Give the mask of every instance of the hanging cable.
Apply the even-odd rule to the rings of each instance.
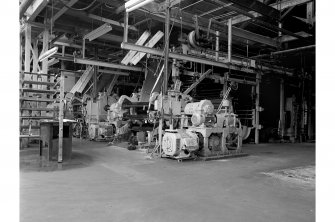
[[[50,30],[51,29],[50,33],[52,36],[53,28],[53,22],[54,8],[54,4],[53,0],[52,1],[52,5],[51,18],[51,26]]]
[[[64,3],[63,0],[60,0],[60,1],[66,8],[77,11],[84,11],[92,7],[97,0],[95,0],[89,4],[89,5],[85,7],[80,9],[71,7],[72,6],[68,6],[67,3]]]
[[[115,8],[109,5],[110,4],[105,3],[105,6],[108,8],[113,9]]]
[[[159,67],[163,57],[164,57],[165,51],[166,50],[168,50],[168,48],[167,44],[164,44],[164,47],[162,56],[161,56],[156,69],[155,73],[157,73]],[[173,29],[176,18],[179,16],[180,12],[179,10],[178,13],[175,17],[174,17],[172,25],[169,33],[168,34],[169,38],[170,37],[172,30]]]

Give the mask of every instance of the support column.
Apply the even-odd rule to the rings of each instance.
[[[31,41],[31,25],[27,23],[26,25],[25,32],[25,57],[24,72],[29,72],[31,71],[30,66],[30,61],[31,53],[30,49]],[[31,76],[28,74],[25,75],[26,79],[27,78]]]
[[[31,53],[30,49],[31,43],[31,26],[30,24],[26,24],[26,27],[24,32],[25,34],[25,40],[24,57],[24,71],[26,72],[30,72],[30,61]],[[24,77],[26,79],[30,79],[30,74],[25,74]]]
[[[226,93],[228,88],[228,72],[226,72],[225,71],[224,76],[223,91],[222,95],[223,97]]]
[[[170,0],[166,0],[165,4],[166,8],[165,13],[166,11],[165,26],[165,40],[164,63],[164,78],[163,91],[163,95],[165,95],[167,91],[168,81],[168,70],[169,52],[169,44],[170,20],[170,10],[169,6],[170,4]]]
[[[31,72],[31,30],[31,26],[30,24],[26,24],[25,33],[25,49],[24,68],[24,72]],[[31,75],[29,74],[23,74],[23,79],[27,80],[31,80]],[[22,125],[28,125],[30,121],[26,120],[22,120]],[[31,104],[27,101],[26,101],[22,103],[24,104],[22,105],[27,107]],[[29,115],[29,111],[26,110],[21,113],[25,116],[28,115]],[[23,145],[25,148],[26,144],[24,143],[28,143],[28,140],[21,143],[25,144]],[[24,88],[25,87],[29,87],[29,84],[25,84]],[[24,96],[28,96],[28,93],[24,93],[23,97]]]
[[[49,47],[49,32],[46,28],[43,32],[43,48],[41,53],[43,53],[47,51]],[[42,73],[48,74],[48,59],[46,59],[42,61]],[[41,79],[43,82],[47,82],[48,81],[48,77],[43,75],[42,77],[41,75]],[[40,103],[41,107],[46,107],[47,105],[47,103],[46,102],[42,102]],[[41,116],[45,116],[46,115],[46,111],[41,111]],[[42,89],[46,89],[48,87],[45,85],[41,85]],[[44,94],[42,98],[46,98],[48,96]]]
[[[43,53],[47,51],[49,47],[49,32],[46,28],[43,32],[43,48],[41,53]],[[42,73],[48,73],[48,59],[46,59],[42,61]],[[43,77],[42,78],[43,80]]]
[[[63,161],[63,123],[64,111],[63,113],[64,107],[64,76],[63,71],[61,71],[60,88],[60,94],[59,113],[59,138],[58,157],[58,163],[61,164]],[[64,62],[65,61],[62,61],[62,67]],[[59,165],[59,167],[63,167],[60,165]]]
[[[259,144],[259,131],[260,127],[259,122],[259,114],[260,108],[259,104],[260,90],[260,80],[261,76],[259,72],[258,71],[256,78],[256,91],[255,108],[255,144]]]
[[[280,82],[280,135],[282,139],[284,135],[285,121],[285,98],[284,83],[284,79],[281,79]]]
[[[228,60],[229,64],[231,62],[232,48],[232,19],[230,19],[232,18],[228,19]]]
[[[165,10],[166,14],[165,21],[165,35],[164,60],[164,75],[161,93],[161,107],[160,109],[161,113],[161,117],[159,121],[159,154],[161,157],[162,151],[162,132],[164,115],[163,106],[163,98],[166,94],[168,83],[168,69],[169,49],[169,38],[170,15],[170,7],[169,9],[170,4],[170,0],[166,0],[165,3]]]
[[[216,50],[215,57],[216,61],[220,60],[219,59],[219,38],[220,32],[218,31],[216,31],[216,39],[215,52]]]
[[[278,22],[278,28],[282,28],[282,23],[280,22]],[[278,37],[281,37],[282,36],[282,32],[280,31],[278,31]],[[282,47],[282,45],[280,41],[278,47],[280,50]]]
[[[302,81],[301,100],[301,116],[300,121],[301,119],[300,126],[300,142],[305,142],[306,136],[305,128],[306,118],[305,111],[306,113],[306,108],[305,91],[305,80],[303,77]]]
[[[128,12],[124,12],[124,31],[123,38],[123,42],[128,42],[128,24],[129,14]]]
[[[92,93],[93,101],[96,102],[97,96],[97,80],[98,70],[98,66],[95,65],[94,68],[93,78],[93,82]],[[99,49],[95,48],[95,59],[99,58],[98,57],[98,50]]]
[[[19,60],[20,64],[19,69],[20,74],[19,78],[22,79],[22,77],[21,73],[23,70],[23,63],[22,59],[23,53],[23,38],[21,33],[20,35],[20,53],[19,57],[20,55]]]
[[[36,41],[34,41],[32,51],[33,49],[33,67],[32,71],[33,73],[37,73],[38,69],[38,42]],[[35,108],[38,107],[38,102],[31,102],[31,107]],[[36,116],[42,112],[39,111],[32,111],[32,116]],[[37,81],[37,75],[32,75],[32,79],[33,81]],[[32,88],[37,89],[38,87],[38,85],[34,84],[33,83]],[[38,125],[38,121],[33,121],[33,125],[37,126]]]

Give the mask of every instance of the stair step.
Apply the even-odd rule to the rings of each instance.
[[[29,125],[21,125],[20,128],[23,129],[29,129]],[[31,129],[40,129],[40,126],[31,126]]]
[[[22,101],[26,101],[41,102],[54,102],[58,100],[54,99],[41,98],[27,97],[21,97],[20,100]]]
[[[26,92],[39,93],[46,93],[53,94],[57,92],[56,90],[50,90],[42,89],[26,88],[22,88],[20,89],[22,92]]]
[[[52,82],[48,82],[38,81],[27,80],[23,80],[22,79],[21,84],[29,84],[44,85],[48,85],[52,86],[56,83]]]
[[[42,137],[39,135],[22,135],[21,133],[20,138],[32,138],[39,139]]]
[[[55,117],[49,116],[20,116],[21,119],[52,119]]]
[[[23,110],[36,111],[54,111],[54,109],[53,108],[39,107],[34,108],[30,107],[22,107],[19,109]]]

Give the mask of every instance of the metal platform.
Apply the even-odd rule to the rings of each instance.
[[[54,99],[47,99],[43,98],[27,97],[21,97],[20,99],[21,101],[25,101],[40,102],[54,102],[58,100]]]
[[[39,93],[42,93],[53,94],[57,92],[56,90],[48,90],[42,89],[26,88],[21,88],[20,90],[23,92]]]
[[[21,84],[30,84],[43,85],[47,85],[52,86],[56,84],[53,82],[36,81],[28,80],[22,80]]]

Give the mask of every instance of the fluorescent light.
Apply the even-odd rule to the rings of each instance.
[[[146,0],[130,0],[125,3],[125,8],[129,8],[134,6]]]
[[[95,60],[91,60],[78,58],[74,58],[74,63],[78,63],[82,64],[91,65],[99,66],[109,68],[120,69],[132,71],[137,71],[141,72],[144,70],[140,67],[134,66],[129,66],[117,64],[105,62]]]
[[[113,70],[103,69],[98,69],[98,72],[107,74],[111,74],[125,76],[129,76],[129,73],[127,72],[122,72]]]
[[[130,12],[135,10],[155,0],[145,0],[143,1],[138,1],[138,3],[134,5],[134,4],[129,7],[126,7],[125,5],[126,11],[126,12]]]
[[[52,48],[53,49],[48,50],[41,55],[40,54],[39,60],[40,62],[45,60],[46,59],[47,59],[56,53],[57,53],[58,49],[57,45],[56,47]]]
[[[51,58],[53,59],[48,60],[48,66],[51,66],[59,62],[59,60],[55,58]]]
[[[112,30],[112,28],[110,24],[106,23],[96,29],[92,31],[84,36],[84,39],[89,39],[89,41],[91,41],[107,33]]]

